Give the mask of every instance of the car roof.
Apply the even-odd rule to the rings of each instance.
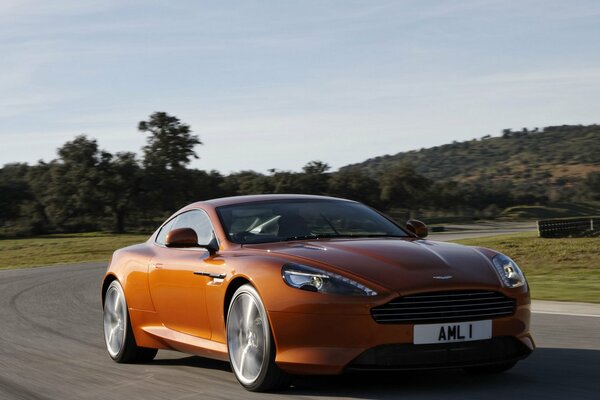
[[[293,194],[263,194],[261,195],[253,195],[237,196],[213,199],[190,204],[186,208],[191,207],[204,206],[208,205],[216,208],[222,206],[247,203],[280,200],[320,200],[341,201],[354,202],[351,200],[325,196]]]

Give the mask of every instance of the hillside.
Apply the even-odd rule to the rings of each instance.
[[[541,129],[517,131],[504,130],[501,137],[486,136],[482,138],[463,142],[455,142],[446,145],[373,158],[357,164],[348,165],[340,170],[361,170],[371,176],[375,176],[395,165],[406,163],[411,164],[417,172],[434,181],[483,182],[493,182],[499,184],[508,184],[514,187],[526,188],[535,192],[558,190],[562,187],[569,187],[573,181],[583,177],[589,172],[600,171],[600,124],[587,126],[573,125],[554,126]]]
[[[111,154],[101,149],[95,139],[80,135],[57,149],[58,158],[48,163],[42,162],[32,165],[22,163],[8,164],[0,168],[0,234],[5,236],[109,230],[118,232],[152,230],[158,221],[193,201],[219,197],[264,193],[307,193],[354,199],[384,210],[400,221],[417,215],[431,221],[441,218],[533,218],[600,214],[600,125],[548,127],[540,131],[504,131],[501,137],[490,137],[376,158],[329,173],[329,165],[320,161],[311,161],[299,172],[273,170],[267,175],[252,171],[242,171],[228,175],[187,168],[190,158],[189,150],[198,140],[192,137],[188,147],[168,142],[149,152],[145,147],[143,161],[130,152]],[[163,131],[178,132],[184,144],[190,127],[167,115]],[[164,117],[161,112],[152,118]]]

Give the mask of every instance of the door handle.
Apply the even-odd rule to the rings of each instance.
[[[152,268],[157,269],[162,269],[163,264],[161,263],[152,263],[150,264]]]
[[[218,279],[224,279],[226,276],[226,274],[219,274],[206,272],[200,271],[196,271],[195,270],[194,275],[205,276],[207,276],[211,278]]]

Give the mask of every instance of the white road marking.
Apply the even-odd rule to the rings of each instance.
[[[533,314],[542,314],[561,315],[570,316],[581,317],[585,317],[600,318],[600,315],[591,314],[573,313],[560,312],[544,311],[532,311]]]

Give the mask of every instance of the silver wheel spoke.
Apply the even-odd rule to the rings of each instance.
[[[118,312],[119,302],[120,298],[120,294],[117,292],[114,297],[112,306],[113,306],[115,312]]]
[[[266,338],[263,317],[255,298],[248,293],[242,293],[234,298],[230,311],[227,328],[228,340],[228,347],[233,368],[240,381],[249,384],[253,383],[258,377],[263,367],[263,363],[265,355],[265,343]]]
[[[243,376],[244,374],[244,369],[246,361],[246,357],[248,353],[250,345],[251,344],[247,344],[244,348],[241,355],[240,364],[240,372]]]
[[[251,301],[249,297],[248,298],[247,303],[247,307],[245,311],[244,328],[247,332],[248,331],[252,328],[253,322],[253,317],[258,310],[256,308],[255,304]]]
[[[260,371],[261,355],[258,350],[254,348],[250,348],[246,357],[246,366],[248,371],[248,375],[253,376],[257,375]]]
[[[115,327],[111,328],[109,335],[109,343],[113,344],[113,343],[117,338],[116,336],[118,327],[117,326],[113,326]]]
[[[113,322],[118,320],[118,314],[114,307],[114,306],[108,308],[108,314]]]
[[[108,337],[108,340],[107,340],[110,346],[112,347],[114,332],[115,331],[111,330]]]
[[[127,309],[122,290],[119,286],[111,285],[106,293],[104,312],[104,324],[105,340],[109,354],[114,358],[121,352],[125,342],[127,313]]]

